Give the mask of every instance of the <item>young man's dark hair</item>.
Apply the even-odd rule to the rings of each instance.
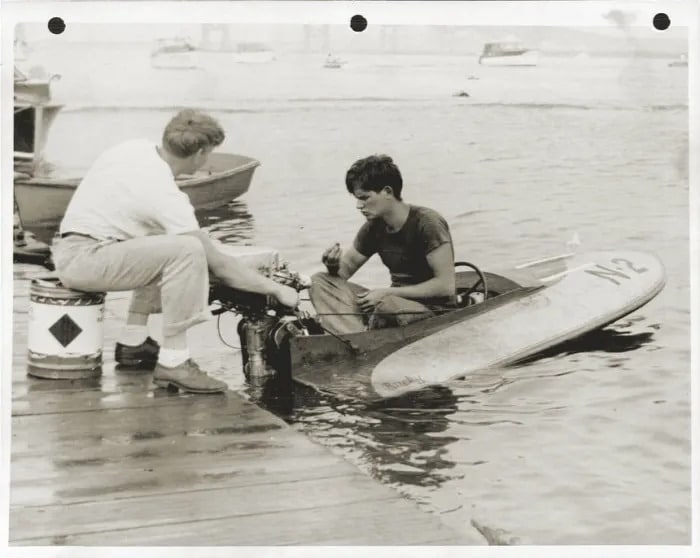
[[[401,194],[403,183],[400,171],[392,159],[392,158],[386,155],[371,155],[371,156],[360,159],[355,162],[346,173],[346,186],[349,193],[354,194],[355,188],[359,188],[366,191],[380,192],[384,187],[390,186],[394,196],[397,200],[401,200]]]

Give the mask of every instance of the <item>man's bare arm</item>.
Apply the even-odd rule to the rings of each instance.
[[[209,269],[223,282],[229,286],[241,290],[274,296],[282,304],[289,307],[295,307],[298,303],[298,293],[293,289],[271,280],[255,270],[237,261],[233,258],[219,251],[205,232],[201,230],[197,230],[186,233],[182,233],[197,238],[201,242],[204,248]]]
[[[433,272],[434,276],[430,279],[418,284],[399,287],[392,287],[385,289],[388,293],[405,298],[412,299],[418,299],[448,296],[454,296],[456,290],[455,273],[452,249],[450,244],[446,243],[431,251],[427,256],[427,261]]]

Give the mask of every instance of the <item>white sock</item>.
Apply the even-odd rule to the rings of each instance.
[[[189,349],[180,350],[168,349],[161,347],[159,352],[158,363],[166,367],[172,368],[181,364],[190,358],[190,353]]]
[[[123,329],[120,336],[119,342],[125,345],[132,346],[137,346],[144,342],[148,336],[148,331],[147,326],[135,325],[126,325]]]

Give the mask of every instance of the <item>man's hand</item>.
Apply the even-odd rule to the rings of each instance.
[[[299,296],[298,292],[294,289],[290,287],[283,285],[279,284],[279,289],[273,294],[278,301],[278,302],[284,306],[291,308],[296,308],[299,303]]]
[[[326,250],[325,250],[322,256],[322,263],[325,264],[329,274],[333,275],[337,275],[339,270],[341,257],[342,257],[342,250],[339,243],[336,243]]]
[[[387,289],[375,289],[360,294],[358,297],[358,303],[362,310],[367,313],[372,312],[382,299],[390,293]]]

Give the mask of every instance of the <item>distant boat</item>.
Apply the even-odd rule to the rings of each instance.
[[[196,49],[189,39],[181,37],[159,39],[151,53],[151,67],[159,69],[193,69],[198,67],[198,62]]]
[[[526,48],[520,43],[515,41],[485,43],[481,56],[479,58],[479,64],[491,66],[536,66],[539,58],[539,51]]]
[[[273,62],[276,58],[274,51],[264,43],[256,42],[240,42],[230,45],[222,44],[217,46],[213,46],[209,44],[205,44],[197,49],[200,55],[217,55],[216,62],[221,63],[259,64]]]
[[[25,40],[16,38],[14,41],[14,61],[17,62],[26,61],[31,53],[31,49]]]
[[[335,57],[329,54],[325,61],[323,65],[324,68],[333,69],[338,69],[342,67],[346,62],[337,57]]]
[[[50,242],[58,228],[72,196],[81,181],[80,176],[66,177],[49,175],[45,176],[16,176],[14,184],[15,199],[23,227],[35,234],[41,241]],[[211,153],[206,165],[194,175],[184,175],[176,178],[176,182],[182,191],[187,193],[194,208],[198,211],[211,209],[225,205],[248,191],[255,169],[259,164],[258,160],[241,155],[228,153]]]
[[[673,61],[668,64],[669,67],[688,67],[688,62],[687,55],[683,54],[681,54],[678,59]]]
[[[276,58],[274,53],[270,47],[263,43],[253,42],[242,42],[236,44],[234,60],[239,63],[266,63],[274,61]]]
[[[14,59],[15,63],[25,61],[29,58],[29,54],[31,54],[32,50],[29,46],[25,38],[25,30],[23,24],[19,24],[15,26],[14,49]]]
[[[14,72],[14,115],[13,119],[14,133],[14,179],[22,180],[49,167],[44,163],[42,154],[47,140],[49,128],[62,106],[51,101],[51,83],[61,77],[57,75],[48,76],[39,66],[32,70],[36,77],[29,77],[15,67]],[[25,230],[15,202],[13,233],[13,260],[34,263],[43,263],[49,255],[49,245],[35,238],[34,234]]]
[[[47,75],[41,78],[30,78],[15,67],[14,72],[14,165],[15,171],[31,174],[35,173],[43,160],[43,152],[47,139],[50,126],[63,105],[51,101],[51,86],[52,82],[60,79],[60,75]]]

